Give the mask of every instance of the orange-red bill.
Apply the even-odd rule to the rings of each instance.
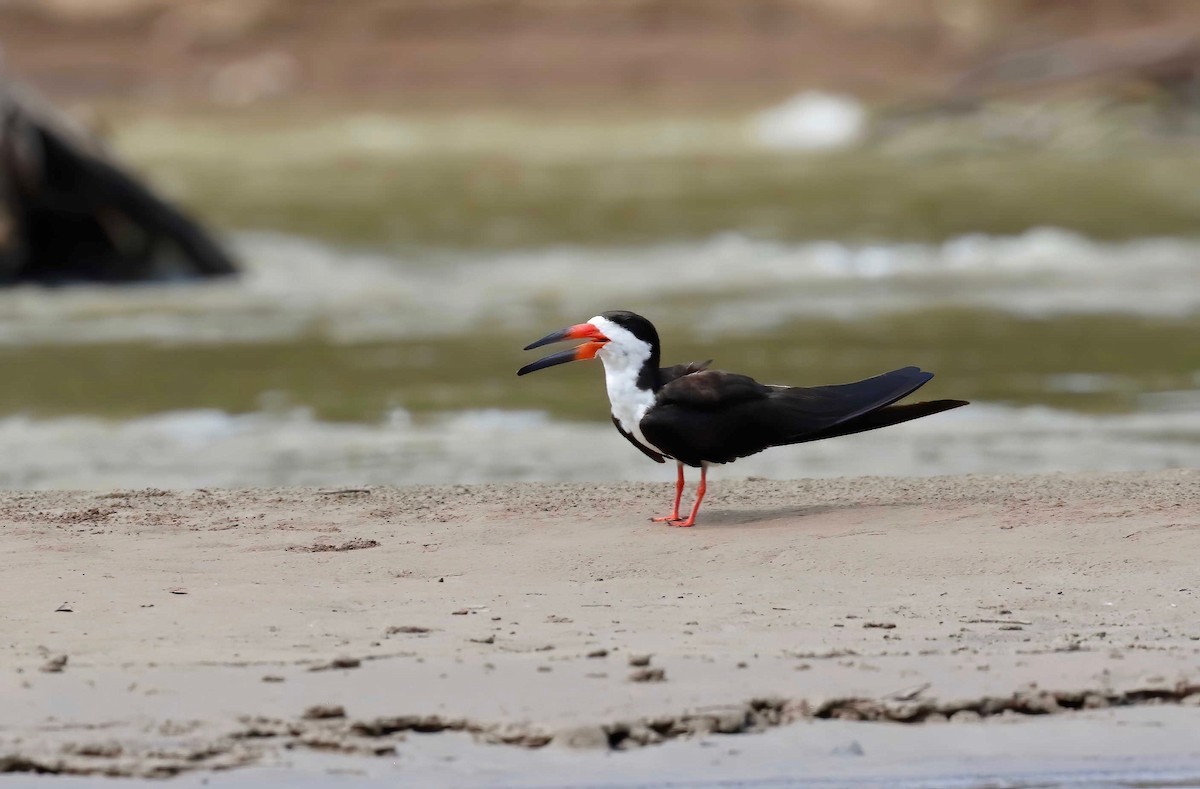
[[[595,325],[588,323],[574,325],[554,332],[526,346],[523,350],[531,350],[551,343],[574,339],[588,339],[600,341],[608,341]]]
[[[549,334],[537,341],[525,347],[526,351],[552,343],[572,339],[588,339],[592,341],[571,349],[555,353],[531,363],[518,370],[517,375],[521,376],[532,372],[572,361],[592,359],[608,340],[594,324],[585,323],[575,325]]]
[[[575,348],[569,349],[552,354],[527,365],[518,370],[517,375],[521,376],[542,369],[578,360],[586,360],[594,358],[600,348],[604,346],[605,342],[589,342]]]

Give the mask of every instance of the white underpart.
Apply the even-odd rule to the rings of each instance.
[[[588,320],[609,340],[597,354],[605,367],[606,385],[612,414],[623,430],[631,434],[640,444],[666,455],[644,437],[639,422],[655,401],[655,392],[637,386],[638,375],[651,354],[650,345],[619,325],[603,317],[597,316]]]

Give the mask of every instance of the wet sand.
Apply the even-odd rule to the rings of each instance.
[[[328,785],[408,777],[457,785],[603,783],[655,776],[657,780],[880,777],[886,782],[931,775],[1130,769],[1200,775],[1200,609],[1195,558],[1200,552],[1200,472],[1175,471],[1120,475],[834,479],[810,481],[713,481],[700,524],[688,530],[648,523],[669,501],[668,485],[489,485],[452,487],[8,493],[0,495],[0,553],[4,568],[4,638],[0,640],[0,773],[146,777],[186,773],[185,783],[212,777],[215,785]]]

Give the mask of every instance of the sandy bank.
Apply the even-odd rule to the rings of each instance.
[[[699,526],[678,530],[647,522],[669,499],[668,485],[533,485],[409,488],[156,491],[0,494],[0,540],[5,602],[0,664],[0,770],[159,775],[241,764],[323,771],[312,755],[344,751],[359,769],[432,769],[447,752],[462,783],[484,783],[550,761],[569,777],[577,764],[618,773],[633,764],[597,754],[665,741],[658,764],[692,765],[702,752],[746,778],[737,753],[777,745],[773,758],[759,753],[752,764],[787,771],[785,754],[818,753],[830,776],[870,767],[895,776],[921,741],[944,756],[1009,745],[1039,759],[1031,721],[1086,731],[1057,754],[1077,760],[1151,754],[1200,766],[1194,734],[1200,715],[1200,627],[1195,558],[1200,552],[1200,472],[1178,471],[1149,474],[911,479],[867,478],[788,482],[714,482]],[[834,723],[827,718],[922,721],[921,726]],[[769,730],[767,734],[733,740],[704,732]],[[949,718],[955,735],[917,736]],[[1130,727],[1151,726],[1154,737],[1132,736]]]

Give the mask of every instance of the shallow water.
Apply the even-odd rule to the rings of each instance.
[[[776,243],[727,234],[700,242],[612,248],[559,247],[520,252],[394,253],[358,252],[284,235],[252,233],[235,236],[232,244],[247,268],[241,279],[192,286],[78,287],[60,290],[25,288],[0,293],[0,344],[77,343],[141,340],[206,343],[317,336],[337,341],[445,336],[475,331],[524,331],[567,316],[583,319],[614,305],[641,309],[664,326],[700,332],[706,339],[773,329],[798,318],[857,320],[885,313],[943,308],[992,309],[1031,317],[1106,313],[1171,318],[1193,317],[1200,312],[1200,241],[1164,238],[1102,244],[1059,230],[1043,229],[1012,237],[965,236],[940,244]]]
[[[542,413],[492,410],[444,414],[417,423],[401,410],[379,424],[333,423],[316,420],[308,412],[232,415],[216,411],[181,411],[122,421],[75,417],[40,420],[12,416],[0,421],[0,487],[23,489],[54,488],[153,488],[379,484],[392,485],[510,481],[674,481],[674,466],[654,464],[630,447],[609,424],[562,422]],[[713,480],[759,477],[780,479],[856,475],[914,476],[970,473],[1110,471],[1200,467],[1200,410],[1119,415],[1087,415],[1049,409],[978,405],[874,433],[772,450],[715,470]]]
[[[1143,469],[1200,464],[1200,241],[1160,239],[1100,244],[1063,231],[1041,230],[1010,238],[966,237],[939,244],[765,243],[730,234],[701,242],[615,249],[555,248],[519,253],[367,253],[274,234],[242,234],[233,239],[248,268],[241,279],[186,287],[19,289],[0,293],[0,365],[11,372],[0,394],[0,486],[64,487],[471,482],[507,480],[669,479],[611,431],[598,366],[574,365],[518,379],[514,369],[535,357],[520,346],[550,330],[616,306],[644,311],[661,327],[668,362],[700,358],[774,382],[816,384],[852,380],[915,363],[939,373],[922,395],[972,399],[976,406],[881,433],[785,449],[741,461],[722,475],[791,476]]]

